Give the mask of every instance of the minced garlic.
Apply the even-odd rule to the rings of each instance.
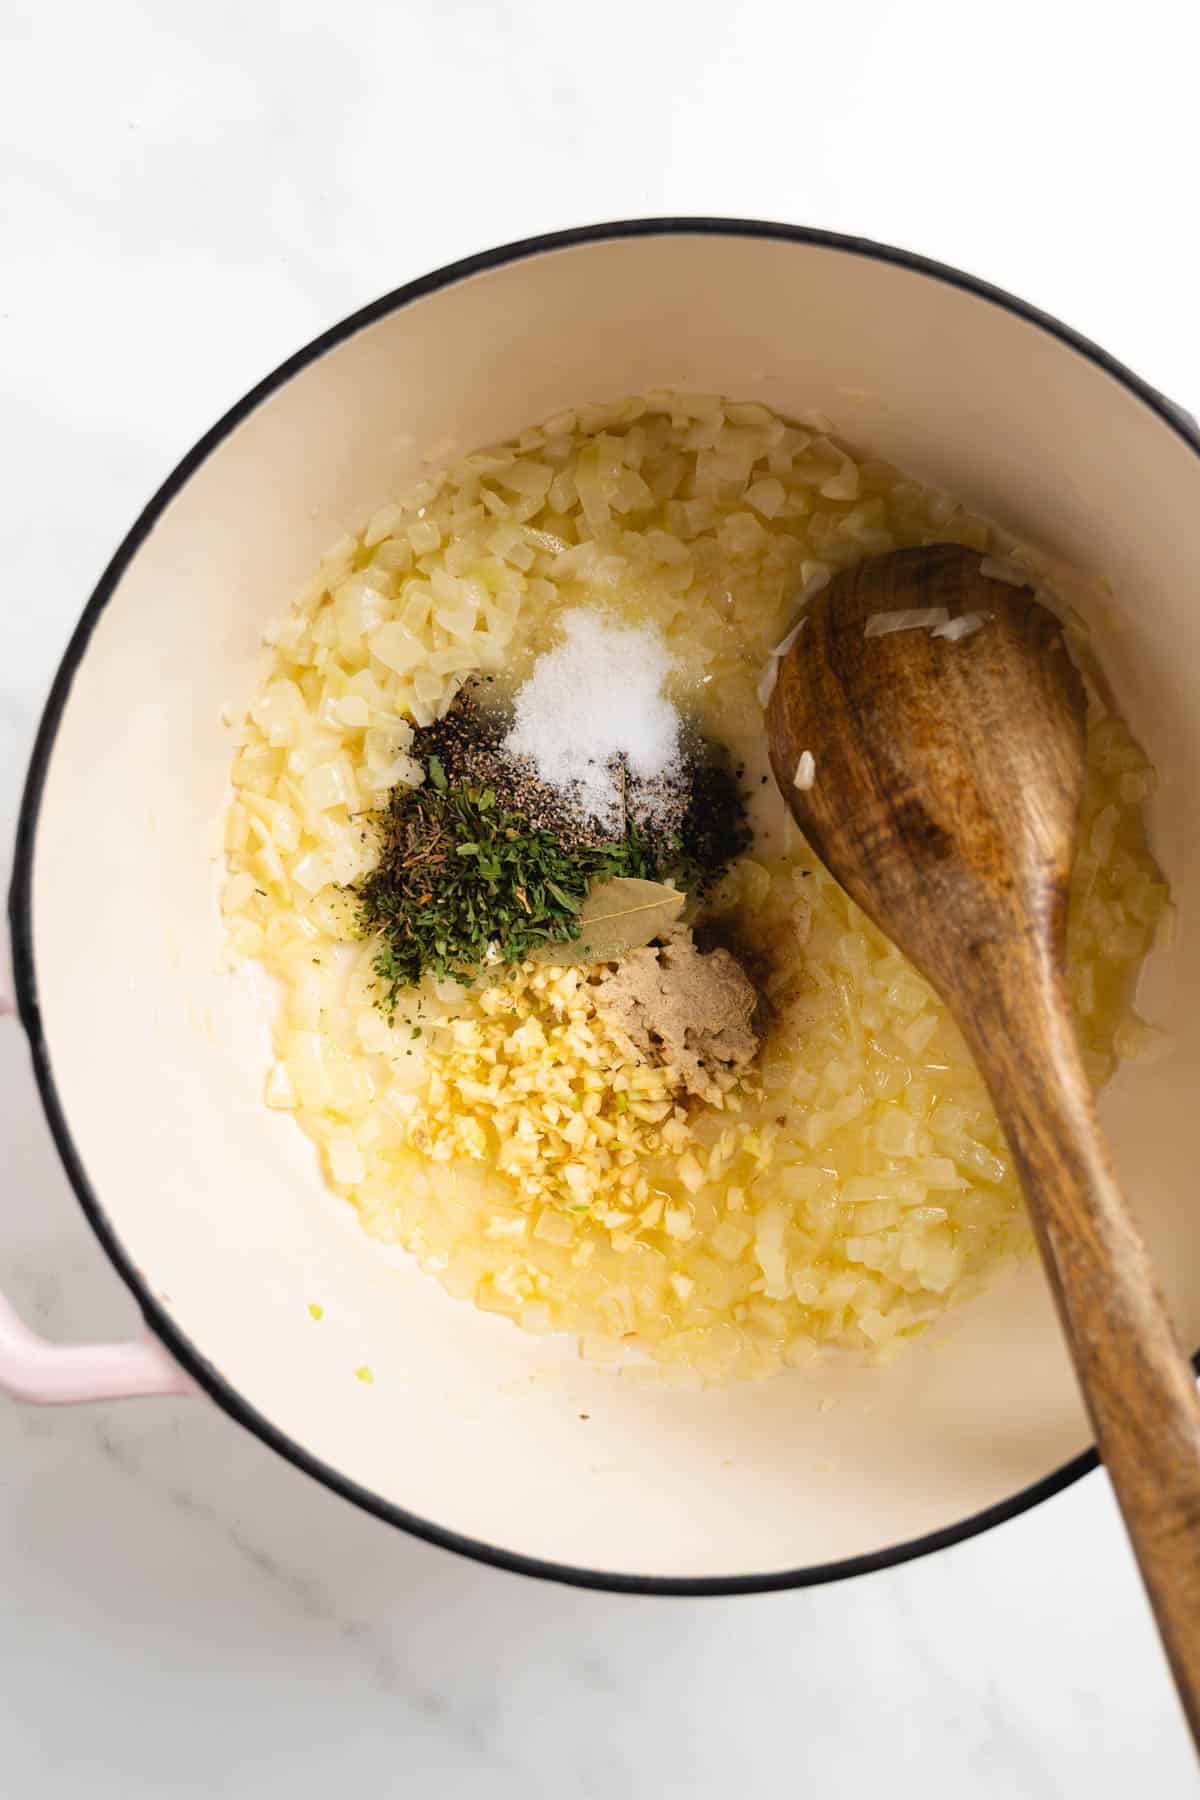
[[[510,1179],[522,1206],[541,1210],[536,1235],[555,1240],[554,1214],[586,1215],[617,1237],[664,1228],[664,1198],[652,1181],[654,1159],[669,1159],[693,1192],[701,1185],[711,1158],[721,1167],[750,1129],[734,1121],[711,1151],[697,1142],[688,1120],[686,1071],[669,1063],[644,1062],[624,1033],[613,1029],[597,1011],[596,970],[527,963],[506,980],[466,995],[458,1016],[436,1030],[426,1052],[425,1081],[405,1126],[408,1144],[436,1162],[463,1157],[489,1164]],[[678,1236],[679,1222],[669,1207],[665,1230]],[[736,1112],[739,1096],[728,1094],[724,1104]]]

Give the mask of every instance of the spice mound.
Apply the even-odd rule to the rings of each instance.
[[[488,962],[519,963],[541,946],[578,938],[580,916],[591,885],[619,875],[655,876],[657,862],[648,843],[633,836],[602,849],[565,848],[551,832],[532,828],[525,816],[501,810],[492,789],[450,788],[437,765],[431,761],[432,784],[417,790],[397,788],[376,823],[380,850],[375,868],[356,887],[359,931],[378,940],[374,963],[379,1004],[391,1016],[402,991],[417,986],[425,974],[469,980]]]
[[[515,696],[515,721],[505,748],[532,764],[542,782],[568,796],[580,814],[597,823],[605,835],[621,834],[628,824],[678,831],[687,799],[679,715],[664,691],[672,660],[659,632],[620,624],[582,606],[560,614],[561,641],[539,658],[531,676]]]
[[[759,995],[738,961],[724,948],[703,953],[686,932],[657,947],[640,949],[627,956],[598,986],[596,998],[598,1014],[646,1061],[675,1071],[688,1092],[718,1108],[758,1052],[759,1037],[754,1025]]]
[[[541,779],[531,759],[515,756],[504,746],[511,721],[510,710],[490,699],[482,688],[469,685],[462,690],[446,715],[418,735],[414,750],[428,775],[431,767],[441,769],[448,787],[491,791],[499,809],[522,815],[533,829],[550,832],[564,848],[599,846],[606,836],[597,823],[581,813],[571,796]]]
[[[652,660],[653,633],[620,631],[577,611],[564,646],[541,657],[523,694],[535,689],[546,714],[518,696],[518,713],[547,767],[510,749],[502,713],[465,691],[444,718],[415,734],[405,776],[361,835],[374,839],[376,862],[352,887],[358,933],[376,941],[374,969],[381,1008],[392,1017],[401,995],[428,975],[470,982],[482,968],[560,952],[562,959],[600,961],[650,942],[677,917],[685,896],[696,906],[751,840],[738,778],[723,750],[688,731],[664,700],[640,744],[632,724],[608,738],[585,737],[596,759],[561,767],[554,754],[571,735],[571,722],[552,705],[560,680],[573,695],[581,645],[599,661],[639,649],[657,695],[664,655]],[[614,795],[616,810],[600,821],[593,801],[601,789]]]

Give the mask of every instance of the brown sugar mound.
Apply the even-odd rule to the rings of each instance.
[[[737,959],[724,948],[702,953],[688,934],[675,937],[662,946],[640,949],[628,955],[596,988],[596,1005],[601,1017],[648,1061],[677,1069],[688,1092],[717,1106],[758,1052],[759,1038],[754,1022],[759,995]]]

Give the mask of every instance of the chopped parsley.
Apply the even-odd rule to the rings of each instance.
[[[656,836],[631,823],[622,839],[599,845],[563,844],[551,830],[533,826],[523,814],[499,807],[493,789],[449,784],[440,758],[431,754],[427,762],[428,783],[420,789],[397,787],[376,820],[380,843],[379,863],[353,887],[359,933],[379,940],[374,965],[380,1006],[392,1018],[401,992],[417,985],[426,974],[469,982],[495,951],[502,963],[515,965],[543,946],[579,938],[579,911],[592,885],[621,875],[656,881],[672,875],[687,891],[702,895],[749,842],[739,788],[732,774],[712,769],[698,782],[679,836]]]

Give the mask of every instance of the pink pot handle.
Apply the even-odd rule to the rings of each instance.
[[[17,1401],[51,1405],[196,1392],[194,1385],[155,1339],[148,1336],[136,1342],[60,1345],[41,1338],[23,1323],[8,1301],[0,1294],[0,1389]]]
[[[196,1393],[196,1387],[150,1335],[138,1341],[62,1346],[42,1338],[26,1326],[7,1300],[0,1294],[0,1391],[19,1401],[40,1404],[64,1404],[160,1395]],[[7,946],[0,942],[0,1015],[16,1012],[7,966]]]

